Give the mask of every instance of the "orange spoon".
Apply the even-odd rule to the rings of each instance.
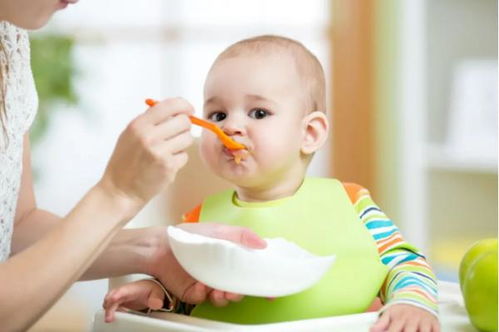
[[[216,134],[219,139],[221,140],[225,147],[231,150],[238,150],[245,149],[244,145],[235,141],[225,134],[219,127],[214,124],[194,116],[189,116],[191,123],[202,127],[211,131]],[[151,107],[155,105],[157,101],[150,99],[146,99],[146,104]]]

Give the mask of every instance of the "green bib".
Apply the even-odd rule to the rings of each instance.
[[[365,226],[361,222],[341,182],[334,179],[316,178],[306,178],[299,190],[291,197],[270,202],[254,203],[236,202],[234,191],[230,190],[209,197],[203,202],[199,222],[215,222],[248,227],[265,238],[282,237],[317,255],[336,255],[336,260],[330,269],[319,282],[307,290],[293,295],[277,298],[271,301],[265,298],[247,296],[240,302],[231,303],[225,307],[216,307],[206,302],[195,307],[191,316],[242,324],[258,324],[315,318],[364,312],[376,297],[387,273],[387,267],[381,263],[375,242]]]

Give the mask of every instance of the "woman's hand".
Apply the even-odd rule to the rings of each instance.
[[[169,246],[168,239],[165,228],[163,228],[157,243],[157,248],[149,264],[150,268],[148,274],[152,275],[159,279],[166,288],[182,301],[192,304],[197,304],[209,299],[215,306],[223,306],[232,301],[239,301],[244,297],[241,295],[217,290],[210,288],[194,279],[183,269],[175,258]],[[196,233],[216,238],[229,240],[241,244],[250,248],[261,249],[266,248],[266,242],[253,232],[247,228],[213,223],[188,223],[176,225],[189,232]]]
[[[188,115],[193,112],[193,107],[185,100],[181,98],[173,98],[162,101],[134,119],[122,133],[117,143],[114,151],[99,185],[104,188],[113,195],[130,199],[140,207],[147,202],[175,178],[177,171],[186,164],[188,157],[185,151],[192,143],[193,139],[190,133],[191,124]]]

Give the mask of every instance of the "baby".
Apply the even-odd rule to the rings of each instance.
[[[336,254],[336,262],[324,277],[314,286],[300,293],[271,300],[262,298],[229,294],[234,303],[212,301],[222,307],[205,302],[192,309],[192,316],[243,324],[256,324],[324,317],[365,312],[379,296],[383,304],[378,321],[372,326],[371,331],[438,331],[436,280],[423,255],[413,246],[404,241],[398,229],[372,200],[367,190],[357,184],[343,183],[335,179],[305,177],[307,168],[314,154],[324,143],[328,134],[328,120],[326,116],[325,81],[322,66],[314,55],[299,42],[279,36],[260,36],[234,43],[219,55],[208,74],[204,91],[204,117],[216,124],[234,140],[245,145],[248,152],[243,154],[227,149],[211,132],[203,131],[200,149],[202,158],[214,173],[232,183],[235,189],[207,197],[204,202],[184,216],[185,222],[199,222],[212,221],[249,227],[263,237],[283,237],[318,255]],[[156,281],[141,280],[111,291],[106,297],[104,307],[109,316],[120,306],[157,309],[166,302],[173,307],[175,301],[164,301],[165,295]]]

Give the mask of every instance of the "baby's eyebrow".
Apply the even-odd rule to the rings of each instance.
[[[216,103],[221,99],[217,96],[212,96],[214,97],[211,97],[204,101],[204,106],[206,106],[208,104],[212,103]]]
[[[251,101],[259,101],[268,102],[276,104],[276,102],[269,98],[256,94],[246,94],[244,98]],[[204,101],[204,107],[205,107],[210,104],[215,104],[222,103],[222,99],[218,96],[212,96]]]
[[[258,101],[263,101],[275,103],[274,101],[270,99],[260,95],[254,94],[249,94],[245,96],[247,97],[245,98]]]

